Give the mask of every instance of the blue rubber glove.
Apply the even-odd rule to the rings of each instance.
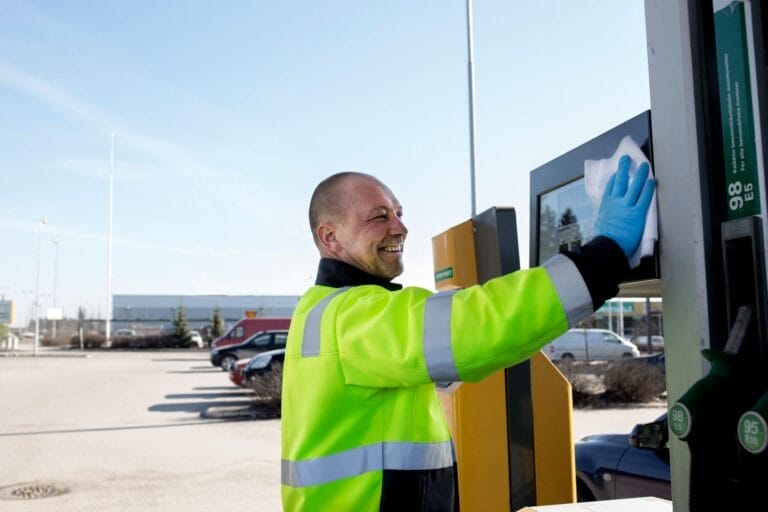
[[[606,186],[594,226],[594,235],[602,235],[612,239],[620,246],[628,259],[633,255],[639,246],[644,229],[646,214],[652,199],[655,188],[655,180],[648,179],[649,167],[647,163],[643,163],[638,169],[630,186],[629,175],[630,157],[624,154],[619,161],[618,169],[610,178]]]

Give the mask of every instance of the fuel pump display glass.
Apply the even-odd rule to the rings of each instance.
[[[593,228],[596,209],[585,192],[584,179],[582,178],[542,195],[540,199],[539,212],[540,223],[539,234],[539,247],[540,261],[545,261],[556,254],[561,250],[570,250],[587,242],[593,237]]]

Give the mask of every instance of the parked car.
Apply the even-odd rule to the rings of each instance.
[[[273,330],[286,330],[290,327],[291,318],[287,317],[283,318],[277,317],[247,317],[240,320],[220,337],[216,339],[212,342],[211,347],[215,348],[239,344],[244,342],[254,334],[262,331]]]
[[[544,347],[543,351],[552,361],[565,360],[580,360],[613,360],[639,356],[639,350],[635,345],[610,330],[602,329],[571,329]]]
[[[201,334],[195,330],[191,330],[189,336],[190,344],[198,348],[204,348],[205,344]]]
[[[664,351],[650,355],[642,355],[632,361],[642,364],[646,364],[652,367],[657,368],[662,375],[666,374],[665,369],[666,371],[665,355]]]
[[[262,352],[279,348],[284,348],[286,344],[288,332],[287,330],[273,330],[271,331],[265,331],[254,334],[243,342],[238,344],[212,348],[210,356],[210,361],[213,366],[220,366],[224,371],[229,371],[235,361],[245,358],[249,358]]]
[[[114,337],[137,337],[137,333],[134,329],[122,328],[117,330],[114,333]]]
[[[276,365],[282,365],[284,361],[285,348],[281,348],[262,353],[251,358],[243,371],[243,376],[246,383],[253,381],[269,373],[275,369]]]
[[[237,386],[242,387],[247,387],[246,382],[244,376],[244,370],[249,362],[250,362],[251,358],[247,358],[245,359],[241,359],[234,362],[229,371],[229,378],[232,383]]]
[[[636,425],[629,434],[601,434],[584,437],[575,444],[575,451],[577,494],[578,501],[610,500],[635,497],[654,496],[665,499],[671,499],[671,483],[668,442],[669,438],[666,412],[653,422]]]
[[[664,351],[665,346],[664,341],[664,337],[660,335],[651,335],[651,351],[655,352],[658,351]],[[645,335],[641,335],[639,336],[635,336],[631,341],[638,347],[640,351],[648,351],[648,337]]]

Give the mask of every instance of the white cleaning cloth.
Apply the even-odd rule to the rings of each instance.
[[[605,187],[610,177],[618,168],[619,159],[625,154],[629,156],[631,161],[629,172],[630,184],[633,180],[639,166],[643,163],[648,163],[649,167],[648,179],[653,178],[653,170],[647,158],[641,149],[628,134],[621,141],[613,156],[607,159],[597,160],[585,160],[584,165],[585,187],[587,194],[597,209],[602,200]],[[641,257],[653,255],[654,244],[658,238],[658,233],[656,203],[656,193],[655,191],[646,216],[645,227],[639,247],[629,260],[630,267],[633,268],[639,265]]]

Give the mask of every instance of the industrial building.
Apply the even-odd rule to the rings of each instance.
[[[226,329],[245,316],[246,312],[261,317],[291,317],[300,296],[286,295],[114,295],[113,302],[111,332],[124,328],[129,328],[145,334],[163,332],[173,327],[172,321],[178,313],[178,309],[182,306],[190,329],[203,329],[210,325],[216,307],[220,308],[222,318]]]

